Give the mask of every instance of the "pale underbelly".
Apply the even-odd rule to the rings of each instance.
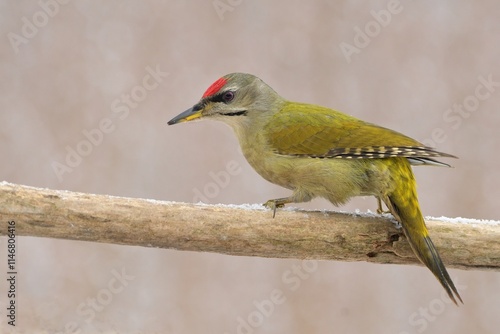
[[[368,160],[330,159],[308,158],[278,155],[272,153],[250,154],[244,152],[245,156],[250,164],[262,177],[270,182],[292,190],[306,199],[308,198],[321,197],[326,198],[336,205],[344,203],[352,197],[370,195],[378,196],[386,190],[391,179],[380,168],[380,162],[375,159]]]

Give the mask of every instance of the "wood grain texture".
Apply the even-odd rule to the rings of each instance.
[[[229,255],[347,261],[364,261],[378,263],[419,264],[402,233],[386,216],[369,216],[331,212],[278,210],[274,219],[268,210],[255,210],[227,206],[201,205],[99,195],[35,188],[2,182],[0,186],[0,236],[7,235],[7,221],[15,220],[17,236],[42,237],[203,252],[211,252]],[[427,221],[431,236],[447,267],[467,269],[487,269],[500,270],[500,225],[483,224],[448,223],[440,221]]]

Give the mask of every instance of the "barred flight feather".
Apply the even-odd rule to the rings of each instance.
[[[317,158],[325,158],[329,159],[333,158],[346,159],[376,159],[398,157],[414,158],[416,164],[431,164],[433,162],[437,163],[437,161],[431,159],[425,159],[432,157],[449,157],[456,158],[455,156],[448,154],[436,151],[432,148],[428,147],[422,147],[400,146],[396,147],[384,146],[368,146],[370,147],[352,148],[335,148],[330,150],[324,154],[290,154],[294,156]],[[429,160],[428,163],[425,160]]]

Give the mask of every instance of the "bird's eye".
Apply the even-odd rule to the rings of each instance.
[[[225,103],[228,103],[232,101],[234,97],[234,92],[230,91],[227,91],[223,93],[222,98]]]

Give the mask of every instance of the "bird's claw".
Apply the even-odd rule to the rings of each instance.
[[[285,204],[283,203],[279,203],[275,200],[268,200],[267,202],[262,205],[269,209],[273,210],[273,219],[275,216],[276,210],[277,208],[281,208],[285,206]]]
[[[381,199],[377,197],[377,199],[378,207],[376,212],[380,215],[390,213],[392,213],[388,210],[383,210],[382,203]]]

